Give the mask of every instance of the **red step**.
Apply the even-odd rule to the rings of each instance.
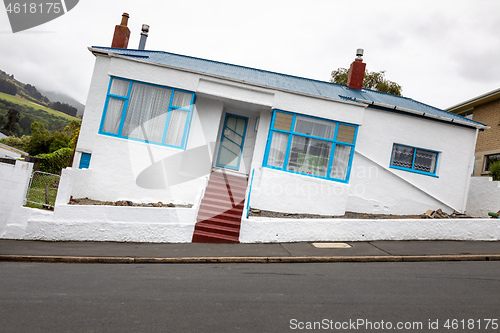
[[[225,183],[233,184],[240,184],[244,186],[248,183],[248,178],[246,177],[241,177],[233,175],[228,174],[224,174],[221,172],[212,172],[210,178],[212,180],[217,180],[221,181]]]
[[[208,196],[210,197],[205,196],[202,200],[201,203],[201,207],[210,207],[233,208],[243,208],[244,206],[244,202],[243,200],[238,203],[234,202],[232,202],[228,199],[221,199],[216,197]]]
[[[200,205],[192,241],[197,242],[220,243],[238,243],[241,220],[244,208],[244,200],[248,182],[247,178],[226,174],[219,172],[212,172],[203,198]]]
[[[236,227],[229,227],[211,224],[208,222],[204,221],[196,224],[195,229],[197,231],[201,231],[213,233],[216,233],[233,237],[238,237],[239,235],[239,225]]]
[[[208,223],[212,225],[217,225],[224,226],[228,227],[239,228],[241,221],[236,222],[234,221],[229,221],[223,218],[214,217],[207,219],[198,221],[198,223]]]
[[[208,210],[203,209],[203,211],[200,207],[200,211],[198,213],[197,221],[200,221],[208,219],[215,217],[229,221],[237,222],[241,222],[242,210],[241,212],[233,211],[226,211],[224,212]]]
[[[233,237],[219,234],[206,232],[202,231],[195,231],[195,232],[193,236],[192,242],[201,243],[239,243],[239,237]]]

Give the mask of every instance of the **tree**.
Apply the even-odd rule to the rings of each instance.
[[[56,102],[49,104],[49,107],[55,110],[57,110],[69,115],[76,117],[77,113],[78,110],[74,107],[66,103]]]
[[[0,79],[0,92],[2,92],[15,96],[17,93],[17,87],[15,84],[3,79]]]
[[[26,150],[31,156],[35,156],[39,154],[49,153],[50,146],[51,142],[50,134],[44,127],[43,123],[37,122],[33,122],[31,125],[31,138],[27,146]]]
[[[5,134],[8,136],[14,134],[16,127],[18,120],[19,122],[20,115],[19,111],[13,108],[9,108],[7,115],[7,121],[5,125],[4,124],[4,129],[6,132]]]
[[[398,84],[392,81],[385,79],[385,71],[371,72],[365,71],[365,75],[363,83],[363,88],[367,89],[371,89],[382,92],[398,96],[402,96],[402,87]],[[332,71],[331,76],[330,82],[345,85],[347,84],[349,70],[341,67],[336,70]]]
[[[26,151],[31,137],[26,135],[24,135],[21,137],[9,136],[0,140],[0,142],[14,148],[18,149],[22,151]]]

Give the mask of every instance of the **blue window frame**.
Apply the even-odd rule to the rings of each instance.
[[[437,165],[439,156],[438,152],[426,149],[419,148],[395,143],[393,146],[391,157],[390,168],[398,169],[417,173],[430,176],[437,177]]]
[[[187,91],[121,78],[111,77],[102,118],[99,130],[100,134],[121,138],[184,149],[186,145],[195,97],[195,93]]]
[[[264,167],[326,179],[345,183],[349,183],[352,162],[358,127],[357,125],[343,123],[274,109],[263,165]]]
[[[91,155],[92,154],[86,153],[81,153],[79,168],[80,169],[88,169],[90,165]]]

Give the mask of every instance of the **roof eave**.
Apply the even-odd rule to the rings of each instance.
[[[471,109],[477,106],[500,98],[500,89],[497,89],[476,97],[463,102],[446,109],[445,110],[453,113],[457,113]]]
[[[481,130],[489,129],[491,127],[484,125],[480,124],[476,124],[460,120],[443,117],[429,113],[409,109],[397,106],[390,105],[372,101],[357,98],[353,98],[357,101],[364,103],[368,105],[372,105],[377,106],[391,110],[403,112],[412,114],[432,119],[440,120],[446,122],[458,124],[469,127],[472,127]]]

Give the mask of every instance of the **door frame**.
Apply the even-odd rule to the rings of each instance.
[[[219,143],[219,147],[218,152],[216,158],[216,164],[214,164],[218,167],[236,170],[239,171],[241,164],[241,160],[243,153],[244,147],[247,131],[249,119],[248,117],[243,116],[230,113],[226,113],[224,117],[224,121],[220,137]],[[228,166],[219,164],[219,160],[220,152],[222,148],[222,142],[224,138],[224,134],[226,127],[227,120],[229,116],[231,116],[237,118],[241,118],[245,120],[245,126],[242,138],[241,149],[240,153],[239,154],[237,167]]]

